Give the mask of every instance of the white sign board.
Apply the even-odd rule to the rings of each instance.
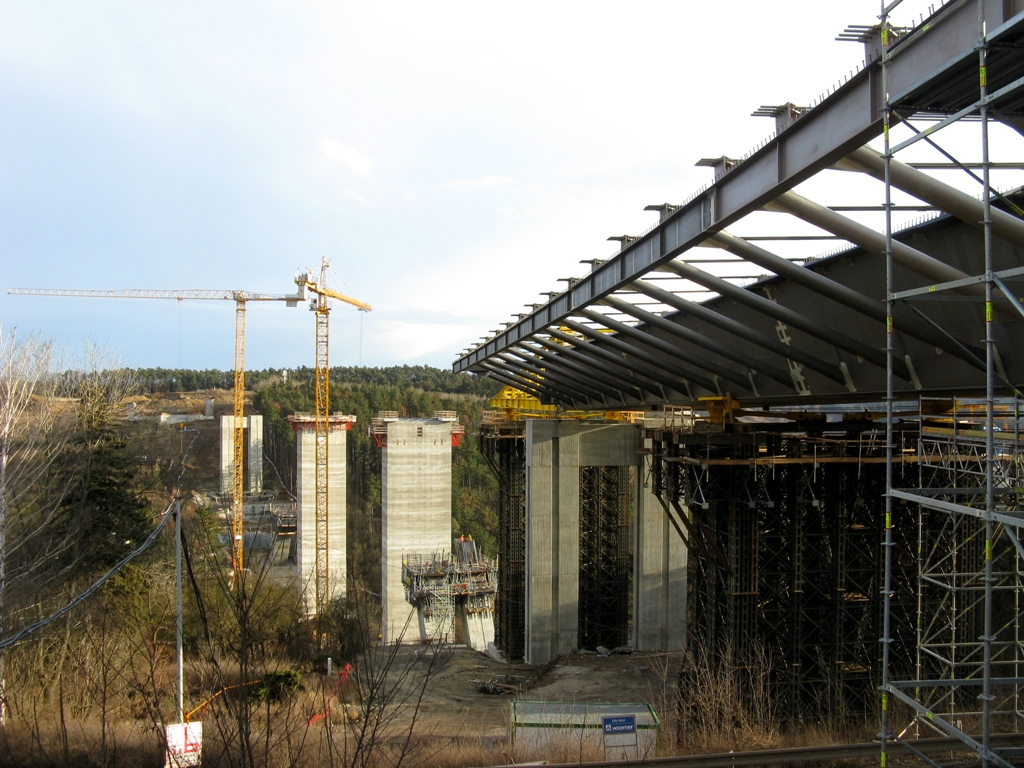
[[[201,765],[202,739],[202,722],[190,722],[186,723],[169,724],[166,728],[167,756],[164,768],[182,768]]]

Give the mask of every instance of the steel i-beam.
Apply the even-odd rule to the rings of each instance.
[[[644,361],[661,366],[677,375],[683,375],[686,371],[641,349],[636,349],[636,344],[641,344],[673,359],[681,360],[726,381],[730,381],[748,391],[753,389],[744,372],[738,372],[696,357],[668,342],[591,310],[581,310],[579,314],[595,321],[616,332],[617,336],[611,336],[571,320],[564,321],[565,325],[580,333],[590,336],[594,339],[605,342],[613,339],[624,346],[617,347],[627,354],[631,354]]]
[[[597,357],[614,365],[622,367],[628,371],[637,373],[674,391],[679,391],[679,382],[691,382],[714,392],[719,390],[713,381],[693,372],[678,374],[679,380],[674,380],[661,374],[660,370],[666,370],[660,361],[656,365],[656,371],[638,363],[639,355],[632,362],[594,343],[571,335],[550,327],[547,331],[551,336],[571,345],[583,353]],[[634,351],[632,347],[625,346],[619,347],[610,339],[601,339],[625,353]]]
[[[746,368],[763,374],[787,386],[793,385],[792,379],[787,372],[735,350],[663,317],[642,309],[616,296],[609,296],[602,299],[604,303],[645,323],[651,327],[660,329],[681,339],[734,362]],[[593,320],[599,318],[604,322],[604,317],[592,310],[585,310],[581,313]]]
[[[588,371],[591,376],[598,375],[609,381],[623,382],[626,389],[635,389],[639,387],[641,400],[646,402],[647,398],[643,395],[644,391],[654,394],[657,400],[665,399],[666,388],[673,391],[681,391],[678,386],[666,378],[651,373],[645,368],[632,365],[627,361],[617,356],[608,357],[605,350],[600,350],[603,354],[599,355],[582,343],[580,339],[575,339],[571,346],[557,343],[554,339],[544,339],[538,336],[532,340],[549,350],[548,355],[567,364],[571,363]]]
[[[733,319],[720,314],[702,305],[642,280],[635,280],[630,286],[646,296],[676,309],[680,312],[706,323],[800,365],[804,366],[819,373],[835,383],[844,384],[845,380],[838,365],[828,363],[797,348],[784,344],[777,339],[755,330]]]
[[[835,347],[857,356],[882,369],[887,367],[886,357],[881,351],[833,330],[826,328],[793,310],[771,301],[679,260],[673,260],[663,266],[683,277],[737,301]],[[905,381],[912,381],[909,372],[905,364],[898,360],[894,364],[894,371]]]

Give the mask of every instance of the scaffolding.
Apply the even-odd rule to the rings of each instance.
[[[580,411],[567,412],[544,406],[509,386],[490,403],[497,409],[484,412],[479,435],[481,452],[498,482],[498,588],[495,611],[495,643],[508,660],[521,660],[525,652],[526,620],[526,418],[574,418],[582,421],[635,422],[639,416],[634,412]],[[636,468],[615,466],[583,466],[579,475],[579,579],[578,648],[619,647],[629,643],[632,621],[633,527]]]
[[[1007,764],[990,739],[995,728],[1021,731],[1021,509],[1016,411],[1021,373],[1024,222],[1020,191],[1002,196],[991,182],[996,168],[1022,170],[1021,162],[991,162],[988,131],[994,120],[1024,134],[1024,4],[1019,0],[953,0],[933,5],[917,26],[894,28],[889,16],[903,0],[880,0],[878,24],[850,27],[839,38],[864,44],[864,65],[812,106],[764,106],[754,113],[775,118],[775,135],[742,158],[703,158],[715,180],[680,204],[651,204],[660,221],[638,236],[616,236],[620,249],[576,279],[465,352],[454,368],[478,372],[564,407],[655,408],[723,395],[703,419],[683,409],[654,430],[647,477],[689,553],[690,640],[699,638],[739,676],[766,654],[790,710],[880,712],[882,765],[894,740],[931,730],[963,740],[985,764]],[[776,253],[752,241],[785,240],[780,234],[734,235],[727,229],[760,211],[784,212],[822,232],[790,240],[836,239],[853,245],[820,257]],[[882,181],[885,204],[825,206],[803,196],[796,187],[828,169]],[[980,162],[959,160],[942,145],[953,126],[979,131]],[[728,399],[731,393],[762,410],[807,405],[785,427],[773,409],[759,425]],[[921,169],[956,171],[978,182],[966,192]],[[894,217],[916,210],[928,216],[894,239]],[[755,274],[714,273],[704,263],[756,265]],[[934,163],[899,155],[927,143],[942,156]],[[844,211],[884,214],[884,226],[867,226]],[[882,412],[847,420],[850,404]],[[722,259],[699,255],[702,245],[719,248]]]
[[[455,541],[452,553],[435,553],[431,555],[407,555],[402,558],[402,577],[407,602],[416,608],[420,621],[421,641],[450,640],[454,633],[455,620],[460,609],[469,614],[493,613],[495,594],[497,590],[497,568],[494,561],[478,553],[474,541],[461,539]]]
[[[525,648],[526,537],[525,532],[526,498],[525,493],[525,423],[521,421],[507,421],[500,418],[501,414],[495,414],[482,423],[479,436],[481,452],[497,480],[498,488],[498,558],[497,571],[498,589],[495,600],[495,644],[507,659],[517,661],[523,659]]]
[[[956,737],[975,751],[982,765],[1011,765],[991,744],[995,729],[1021,730],[1021,561],[1024,551],[1019,540],[1020,447],[1015,420],[1013,438],[996,432],[1000,415],[996,392],[1015,398],[1009,406],[1016,417],[1020,392],[1004,377],[996,346],[996,320],[1024,312],[1004,281],[1020,278],[1021,269],[994,270],[994,192],[990,175],[989,123],[994,102],[988,84],[1013,73],[989,72],[991,48],[984,0],[973,0],[977,11],[977,97],[967,106],[927,115],[935,123],[923,132],[910,124],[914,111],[898,113],[887,87],[896,33],[889,25],[889,13],[899,2],[880,1],[880,25],[872,32],[880,38],[885,216],[887,407],[886,522],[883,539],[884,556],[881,709],[881,761],[886,765],[888,745],[923,731]],[[893,170],[897,153],[925,140],[961,169],[967,168],[931,138],[942,128],[969,119],[978,121],[981,153],[980,198],[980,223],[983,230],[983,273],[970,277],[900,292],[895,281],[892,215]],[[954,404],[949,418],[938,418],[922,399],[919,452],[921,469],[917,489],[894,478],[895,341],[894,308],[897,302],[908,302],[919,316],[926,317],[914,304],[935,294],[948,300],[971,301],[963,294],[983,287],[984,315],[984,367],[971,387],[985,395],[964,413]],[[900,562],[916,551],[900,542],[901,524],[892,516],[896,503],[909,503],[917,508],[917,629],[913,675],[905,675],[905,661],[893,642],[898,620],[893,605],[897,595],[892,577]],[[889,127],[898,119],[911,126],[911,137],[893,146]],[[912,720],[897,732],[891,711],[895,701],[912,711]]]
[[[683,670],[683,698],[687,701],[687,686],[695,687],[703,664],[728,673],[742,690],[769,675],[779,709],[788,719],[872,713],[882,660],[877,642],[882,603],[877,589],[884,571],[880,540],[883,523],[882,500],[886,467],[884,442],[876,426],[842,436],[765,431],[765,425],[712,425],[697,423],[649,428],[651,488],[689,548],[687,648],[691,663]],[[901,626],[910,627],[915,608],[913,563],[905,563],[894,579],[902,585],[893,610],[901,615]],[[910,651],[914,633],[906,631],[898,637],[899,648]],[[909,451],[903,463],[916,477],[916,454]],[[913,433],[903,436],[909,446],[916,446]],[[911,512],[903,506],[898,513],[906,518]]]
[[[633,499],[636,473],[635,468],[624,466],[582,466],[579,471],[579,579],[578,648],[606,647],[610,649],[627,645],[631,636],[632,603],[631,594],[633,563],[632,538]]]

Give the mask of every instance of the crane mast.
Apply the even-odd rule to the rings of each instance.
[[[329,415],[329,297],[355,306],[362,311],[372,311],[371,305],[328,289],[326,284],[328,261],[322,260],[318,282],[311,280],[308,272],[296,275],[296,281],[301,290],[306,289],[317,295],[312,307],[316,316],[315,408],[315,604],[318,618],[322,615],[330,594],[328,553],[329,521],[328,459]]]
[[[315,420],[315,602],[318,618],[322,615],[325,603],[329,596],[328,567],[328,508],[329,406],[329,307],[327,297],[318,293],[316,300]]]
[[[297,294],[261,294],[238,290],[176,290],[142,289],[104,290],[8,288],[8,295],[85,298],[124,298],[190,300],[232,300],[236,303],[235,324],[233,401],[233,429],[232,442],[233,458],[232,481],[232,567],[235,587],[240,589],[244,573],[244,436],[245,326],[246,306],[249,301],[283,301],[292,308],[305,299],[304,285],[300,284]]]
[[[246,301],[236,299],[235,326],[232,442],[233,456],[232,479],[232,569],[236,588],[241,589],[244,573],[244,431],[244,365]]]

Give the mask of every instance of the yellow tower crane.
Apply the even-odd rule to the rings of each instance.
[[[251,301],[283,301],[292,308],[305,299],[304,287],[300,286],[297,294],[261,294],[238,290],[155,290],[137,289],[115,290],[37,289],[8,288],[7,294],[33,296],[87,298],[107,298],[197,300],[230,300],[236,303],[235,343],[233,397],[233,444],[232,511],[232,562],[234,585],[240,589],[244,571],[243,544],[244,482],[244,378],[245,324],[246,304]]]
[[[328,299],[335,299],[356,307],[362,311],[372,311],[371,305],[327,288],[326,279],[329,264],[326,259],[322,261],[318,280],[312,279],[308,271],[297,275],[295,279],[300,291],[307,289],[316,295],[309,306],[316,314],[315,416],[315,601],[317,617],[322,616],[326,602],[329,598],[328,535],[328,443],[329,421],[329,306]]]

